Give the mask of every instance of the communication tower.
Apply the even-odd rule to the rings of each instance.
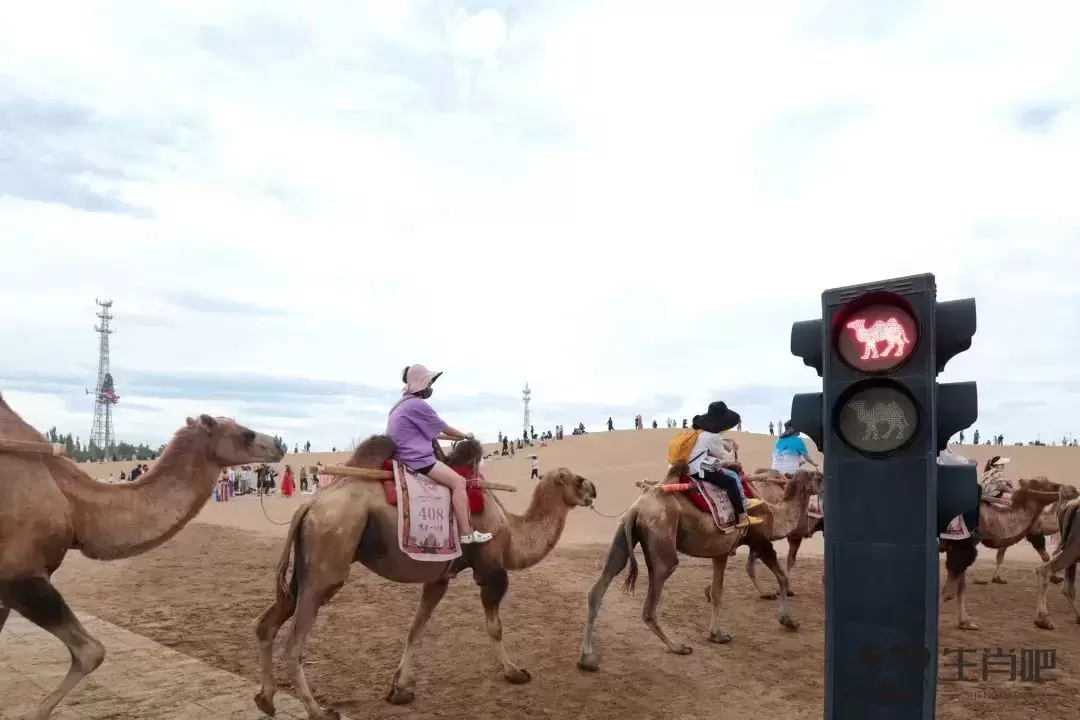
[[[523,430],[525,438],[530,438],[529,432],[531,424],[530,406],[531,392],[527,381],[523,390],[522,396],[524,407]]]
[[[112,408],[120,399],[115,393],[114,382],[110,370],[110,345],[109,336],[115,331],[110,328],[110,321],[115,318],[110,312],[112,300],[101,301],[94,299],[100,310],[95,316],[101,321],[95,328],[100,337],[99,342],[99,364],[95,391],[86,390],[86,394],[93,394],[95,399],[93,423],[89,438],[94,448],[92,452],[95,457],[99,454],[104,459],[111,457],[115,442],[113,423]]]

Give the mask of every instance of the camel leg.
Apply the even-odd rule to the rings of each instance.
[[[1027,537],[1028,542],[1036,549],[1044,563],[1048,563],[1051,558],[1046,549],[1046,545],[1047,539],[1045,535],[1039,534],[1034,534]],[[1050,582],[1056,584],[1060,584],[1064,581],[1060,573],[1055,573],[1050,576]]]
[[[1077,599],[1075,585],[1077,565],[1073,564],[1065,568],[1065,586],[1063,589],[1063,593],[1069,601],[1073,608],[1077,623],[1080,623],[1080,604]]]
[[[421,639],[432,614],[445,595],[449,584],[449,578],[423,585],[422,597],[407,636],[405,648],[386,698],[388,702],[398,705],[407,704],[413,701],[415,696],[413,689],[415,680],[412,674],[412,656]]]
[[[11,608],[30,621],[54,635],[67,647],[71,656],[71,664],[68,672],[58,687],[46,696],[27,720],[47,720],[55,708],[82,679],[101,665],[105,657],[105,647],[83,627],[59,593],[46,577],[31,577],[7,583],[0,587],[0,596],[5,608],[3,615],[5,620]]]
[[[966,589],[967,585],[966,572],[959,575],[956,582],[957,594],[957,598],[958,628],[966,630],[977,630],[978,626],[971,620],[967,613],[966,602]]]
[[[3,628],[11,610],[0,602],[0,632],[2,632]]]
[[[588,597],[588,609],[586,626],[580,650],[577,666],[581,671],[597,671],[599,666],[593,642],[593,631],[603,599],[611,583],[625,568],[633,551],[626,537],[626,533],[620,524],[607,556],[601,575],[590,591]]]
[[[1070,587],[1074,585],[1075,579],[1075,573],[1074,558],[1068,558],[1060,551],[1047,562],[1036,569],[1037,580],[1039,585],[1038,594],[1037,613],[1035,625],[1041,629],[1052,630],[1056,627],[1049,617],[1047,605],[1047,594],[1051,576],[1066,571],[1066,584],[1065,593],[1076,610],[1076,605],[1074,600],[1075,590],[1069,595]],[[1077,617],[1080,619],[1080,612]]]
[[[779,585],[780,612],[779,623],[784,627],[790,630],[798,630],[800,623],[790,615],[788,598],[791,594],[789,578],[786,571],[781,565],[771,541],[753,538],[750,540],[754,545],[751,550],[758,554],[765,565],[774,575]]]
[[[748,575],[752,583],[759,594],[759,599],[771,600],[775,600],[777,596],[776,592],[765,591],[761,586],[756,575],[756,565],[757,559],[752,549],[748,554],[746,569]],[[714,583],[715,581],[715,565],[714,567]]]
[[[505,680],[512,684],[526,684],[532,679],[529,672],[513,663],[506,652],[502,639],[502,627],[499,607],[508,590],[508,573],[501,569],[482,576],[481,600],[485,615],[487,632],[493,644],[496,657],[501,665]]]
[[[665,645],[670,653],[686,656],[692,652],[692,647],[681,644],[677,645],[670,640],[659,624],[657,618],[657,611],[665,582],[673,573],[678,565],[678,557],[674,539],[652,537],[648,543],[642,542],[649,579],[649,587],[642,615],[643,621]]]
[[[997,584],[1007,584],[1007,581],[1000,575],[1002,566],[1006,555],[1007,548],[1001,548],[997,550],[995,569],[990,582]]]
[[[802,543],[803,538],[795,537],[788,537],[788,552],[786,564],[786,569],[789,574],[796,563],[797,555]]]
[[[273,674],[273,643],[282,626],[293,614],[296,608],[295,598],[282,592],[278,592],[274,602],[261,614],[256,623],[257,646],[261,680],[261,687],[254,700],[259,710],[269,716],[274,716],[276,711],[273,702],[276,691],[276,684]]]
[[[728,557],[724,556],[713,558],[713,569],[711,585],[708,589],[707,596],[711,604],[711,614],[708,639],[712,643],[723,644],[730,643],[732,639],[731,635],[721,630],[721,601],[723,593],[724,581]],[[752,564],[754,557],[752,549],[749,554]],[[748,563],[748,570],[753,566]],[[751,573],[751,578],[755,577]]]
[[[320,707],[313,697],[302,666],[301,658],[305,641],[314,625],[320,606],[330,593],[326,593],[315,586],[310,585],[301,589],[294,614],[293,624],[284,648],[286,664],[292,677],[295,688],[305,706],[310,720],[339,720],[340,716],[336,710]]]

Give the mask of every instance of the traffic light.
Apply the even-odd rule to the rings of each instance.
[[[824,291],[821,318],[793,324],[790,350],[823,378],[823,392],[794,396],[791,415],[794,426],[814,440],[824,456],[827,521],[825,526],[826,630],[826,720],[933,718],[936,685],[939,569],[938,536],[953,517],[978,508],[979,494],[975,466],[938,466],[937,457],[953,434],[972,425],[977,415],[977,394],[974,382],[938,384],[935,379],[950,358],[969,348],[976,327],[974,299],[937,303],[935,276],[925,274]]]

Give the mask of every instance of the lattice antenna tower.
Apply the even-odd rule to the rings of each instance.
[[[111,300],[102,301],[94,299],[100,310],[95,316],[101,321],[94,327],[99,336],[99,364],[95,390],[86,392],[94,395],[95,399],[93,422],[90,434],[90,440],[104,459],[108,459],[112,454],[115,443],[112,408],[119,400],[115,392],[114,384],[110,369],[110,343],[109,336],[115,331],[109,326],[114,317],[110,311],[113,304]]]
[[[525,434],[525,437],[529,437],[529,432],[531,424],[530,406],[531,392],[528,382],[526,382],[522,394],[522,396],[524,407],[523,430]]]

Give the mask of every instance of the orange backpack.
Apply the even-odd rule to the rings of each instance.
[[[691,459],[691,454],[699,436],[702,431],[695,429],[683,429],[669,442],[668,455],[667,459],[670,465],[675,465],[681,463],[689,463]]]

